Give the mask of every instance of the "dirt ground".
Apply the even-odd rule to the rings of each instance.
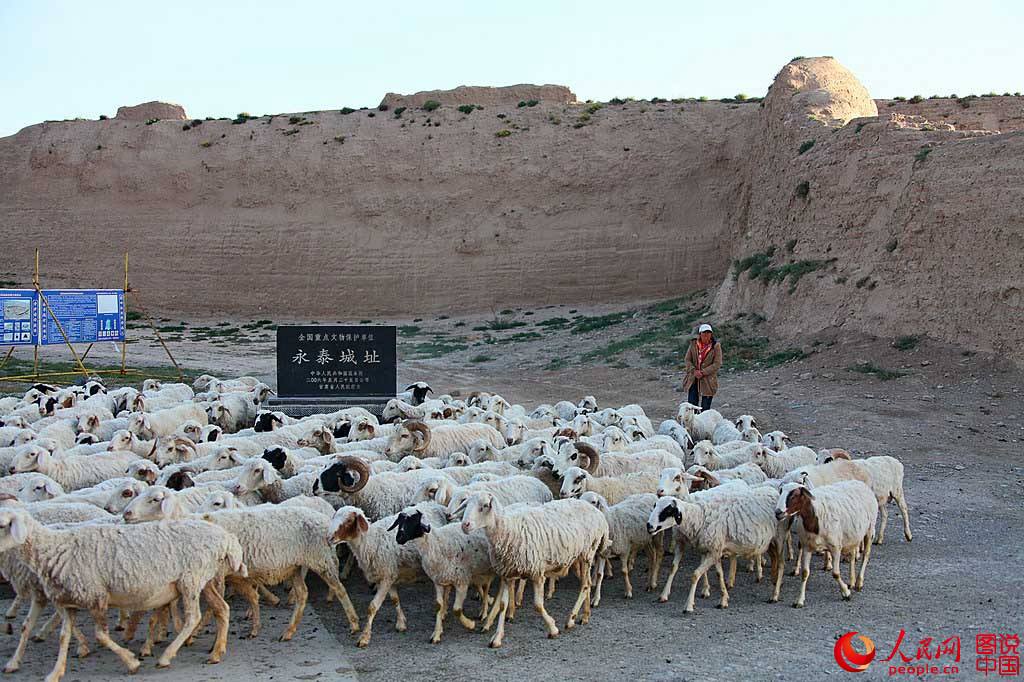
[[[668,604],[656,604],[654,595],[637,590],[634,600],[623,600],[621,577],[606,582],[604,599],[588,624],[548,641],[538,616],[527,606],[507,628],[504,649],[488,650],[488,635],[466,632],[449,620],[443,643],[428,644],[434,615],[433,591],[427,583],[403,587],[401,594],[409,625],[407,633],[394,632],[394,611],[387,602],[376,620],[373,642],[367,650],[356,649],[337,604],[326,602],[318,585],[310,604],[362,680],[541,678],[615,680],[630,677],[647,680],[820,679],[825,675],[843,675],[832,655],[836,638],[853,629],[873,639],[879,652],[865,679],[888,677],[887,658],[902,628],[906,633],[901,650],[913,659],[921,639],[960,636],[963,650],[956,679],[974,679],[976,633],[1020,633],[1024,581],[1019,570],[1024,554],[1021,541],[1024,421],[1021,414],[1024,372],[995,358],[969,354],[922,339],[912,351],[894,351],[890,340],[823,332],[806,340],[809,356],[774,367],[723,373],[714,406],[728,416],[753,413],[764,431],[782,428],[798,443],[821,447],[845,447],[859,456],[894,455],[903,461],[914,541],[904,541],[900,513],[892,505],[885,543],[873,551],[863,591],[842,602],[837,587],[816,560],[804,609],[792,609],[799,581],[786,576],[780,604],[766,604],[769,588],[741,570],[727,610],[716,609],[717,589],[688,616],[681,611],[695,557],[687,555]],[[400,380],[426,379],[439,393],[485,388],[527,405],[594,394],[602,406],[639,402],[656,423],[672,414],[681,399],[678,371],[674,367],[645,365],[628,354],[611,364],[575,364],[555,370],[542,369],[547,357],[606,344],[643,326],[639,320],[585,335],[556,334],[524,344],[510,344],[495,360],[476,364],[465,360],[476,348],[400,364]],[[273,378],[272,335],[241,349],[192,346],[184,353],[191,368],[231,373],[242,370]],[[563,624],[575,594],[576,580],[565,579],[548,608]],[[889,381],[848,369],[863,360],[905,373]],[[363,614],[371,596],[361,577],[352,577],[348,585],[357,609]],[[147,360],[158,356],[140,345],[132,351]],[[310,656],[297,645],[290,656]],[[638,575],[646,575],[646,561],[639,561]]]

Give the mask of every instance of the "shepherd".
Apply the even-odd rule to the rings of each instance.
[[[697,336],[692,340],[685,357],[685,377],[683,389],[688,391],[688,403],[701,406],[702,411],[711,408],[712,400],[718,389],[718,373],[724,359],[720,342],[715,338],[711,325],[705,323],[700,325]]]

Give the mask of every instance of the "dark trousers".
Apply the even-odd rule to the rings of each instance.
[[[704,410],[710,409],[712,402],[713,396],[699,396],[698,381],[696,381],[689,387],[688,398],[688,403],[695,405],[699,405]],[[698,404],[698,398],[700,402]]]

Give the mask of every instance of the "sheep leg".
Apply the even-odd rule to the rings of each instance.
[[[290,641],[294,635],[301,620],[307,603],[308,595],[308,590],[305,583],[305,571],[301,570],[293,573],[291,583],[291,594],[295,602],[292,615],[289,624],[284,633],[280,636],[280,641]],[[393,598],[397,599],[397,595]]]
[[[45,641],[61,620],[61,615],[59,611],[55,611],[51,616],[39,629],[32,637],[32,641],[37,642]]]
[[[701,578],[705,576],[710,567],[718,562],[718,559],[710,555],[704,555],[691,577],[691,586],[687,600],[683,611],[687,613],[692,613],[694,609],[695,596],[697,585]]]
[[[763,555],[759,554],[754,561],[754,565],[756,573],[756,582],[759,583],[763,580]]]
[[[121,640],[125,643],[129,643],[133,640],[140,622],[145,612],[139,611],[132,611],[127,623],[124,629],[124,633]]]
[[[488,605],[490,600],[489,593],[490,586],[493,579],[488,579],[486,583],[481,585],[477,585],[478,594],[481,601],[481,610],[478,619],[485,619],[488,609]]]
[[[841,591],[842,599],[846,601],[850,600],[852,595],[850,589],[843,580],[841,572],[841,547],[835,546],[830,549],[834,557],[832,575],[839,585]]]
[[[266,600],[269,605],[276,606],[280,603],[280,599],[264,585],[260,584],[257,588],[258,593],[260,597]]]
[[[592,592],[591,567],[596,557],[592,555],[585,561],[581,561],[581,567],[586,576],[586,593],[582,602],[582,614],[579,621],[583,624],[588,624],[591,613],[590,597]]]
[[[801,554],[798,558],[797,562],[798,568],[801,572],[802,581],[798,598],[794,605],[795,608],[801,608],[805,605],[806,587],[810,573],[810,562],[812,553],[810,549],[801,549]]]
[[[872,548],[871,538],[873,535],[873,529],[870,529],[864,540],[864,556],[861,562],[861,565],[857,581],[854,587],[857,591],[862,590],[864,582],[864,576],[867,564],[871,554]]]
[[[727,583],[729,588],[735,588],[735,580],[736,576],[738,559],[734,554],[730,559],[730,565],[728,583]]]
[[[902,488],[901,486],[893,495],[894,498],[900,510],[903,521],[905,539],[909,542],[912,541],[913,536],[910,527],[909,513]]]
[[[590,574],[589,565],[582,559],[578,559],[574,565],[580,578],[580,588],[578,596],[573,608],[566,622],[565,630],[569,630],[575,627],[575,620],[585,602],[588,608],[591,591]],[[582,577],[584,572],[586,573],[585,579]]]
[[[503,607],[502,600],[503,589],[506,581],[503,577],[500,582],[496,596],[492,604],[490,613],[488,614],[484,624],[483,631],[485,632],[489,630],[493,624],[495,619],[498,615],[499,610]]]
[[[12,673],[18,670],[31,632],[43,608],[43,602],[34,595],[31,599],[28,613],[22,624],[19,641],[15,651],[7,663],[3,670],[4,673]]]
[[[542,575],[533,579],[533,586],[534,608],[537,613],[540,614],[546,626],[548,639],[558,637],[559,631],[554,620],[546,610],[544,605],[545,597],[545,579]]]
[[[653,543],[648,546],[649,574],[649,585],[646,591],[653,592],[657,587],[661,564],[664,554],[663,546],[659,543]]]
[[[443,624],[446,613],[448,593],[447,588],[439,584],[435,584],[435,626],[429,643],[436,644],[440,642],[443,631]]]
[[[594,590],[594,594],[591,605],[596,608],[599,604],[601,599],[601,591],[604,579],[606,565],[609,565],[609,559],[602,557],[598,557],[596,561],[596,568],[597,572],[596,583]]]
[[[373,621],[383,602],[387,596],[391,588],[391,583],[387,581],[381,581],[377,587],[377,591],[367,610],[367,618],[360,638],[357,643],[357,647],[364,648],[369,645],[372,634],[372,627]]]
[[[346,560],[343,568],[340,575],[340,580],[346,580],[349,576],[353,566],[354,562],[354,555],[350,553]]]
[[[728,608],[729,599],[729,595],[721,561],[719,560],[715,565],[717,575],[719,579],[722,596],[717,608],[723,609]],[[730,579],[734,579],[735,575],[736,559],[734,555],[732,558]],[[730,583],[728,586],[732,586]]]
[[[777,603],[780,597],[781,585],[784,573],[784,548],[780,538],[778,536],[769,546],[770,557],[771,561],[771,574],[773,582],[773,591],[768,601],[770,603]]]
[[[139,653],[139,658],[145,658],[151,656],[158,632],[165,618],[169,617],[163,609],[151,612],[149,619],[147,637]]]
[[[879,500],[878,507],[881,517],[881,522],[878,529],[878,535],[875,544],[882,544],[884,540],[884,535],[888,521],[888,507],[887,500]]]
[[[54,667],[50,673],[46,678],[46,682],[59,682],[66,672],[67,660],[75,614],[75,610],[58,607],[58,614],[60,615],[62,623],[59,645],[58,654]]]
[[[180,632],[182,628],[182,621],[179,613],[178,606],[180,600],[176,597],[167,607],[174,631]]]
[[[797,547],[796,562],[792,574],[795,577],[800,576],[802,568],[803,551],[802,544],[798,542]],[[788,558],[790,559],[794,558],[792,550],[792,537],[787,532],[787,548]]]
[[[709,578],[707,577],[707,573],[704,573],[702,577],[702,585],[701,598],[709,598],[711,595],[711,591]]]
[[[522,605],[524,597],[526,585],[526,580],[519,580],[513,610],[514,615],[514,607]]]
[[[130,619],[131,612],[125,609],[118,609],[118,620],[115,626],[115,631],[123,631]]]
[[[16,594],[14,599],[5,614],[5,618],[10,619],[16,618],[20,610],[23,600],[21,595]],[[12,634],[9,631],[8,634]]]
[[[207,583],[202,590],[202,594],[205,598],[208,608],[212,610],[217,623],[217,627],[214,644],[207,662],[211,664],[219,663],[226,651],[229,623],[230,609],[219,589],[218,581],[214,579]]]
[[[669,573],[666,578],[666,581],[662,592],[659,598],[659,602],[666,603],[669,599],[674,578],[679,569],[681,562],[684,548],[682,540],[677,540],[677,544],[673,559],[673,563]]]
[[[335,594],[344,610],[350,626],[350,633],[358,632],[359,628],[359,618],[354,606],[340,578],[337,574],[337,565],[328,566],[321,570],[314,570],[329,587],[329,594]]]
[[[794,548],[793,543],[792,536],[787,530],[786,537],[786,561],[793,560],[794,556]]]
[[[399,595],[396,589],[393,586],[389,591],[389,595],[396,610],[396,620],[395,629],[399,632],[405,632],[407,628],[406,618],[401,606]]]
[[[469,585],[459,585],[456,587],[453,607],[453,615],[455,615],[464,628],[471,631],[475,630],[476,623],[472,620],[465,616],[463,609],[463,605],[468,593]]]
[[[499,609],[497,626],[494,634],[488,645],[491,648],[499,648],[502,646],[505,626],[505,613],[509,603],[515,596],[511,593],[511,586],[509,582],[503,579],[499,591],[499,596],[497,603],[500,607]]]
[[[181,602],[185,613],[184,623],[175,638],[165,650],[157,662],[157,667],[161,668],[168,667],[180,648],[198,624],[200,620],[200,590],[198,586],[184,585],[179,581],[178,588]]]
[[[184,646],[191,646],[194,641],[204,630],[209,621],[215,614],[211,608],[207,608],[202,611],[200,622],[192,632],[186,641]]]
[[[850,551],[850,573],[849,584],[851,588],[855,588],[856,584],[856,574],[857,576],[856,567],[857,559],[860,549],[859,542],[857,547]]]
[[[630,579],[630,565],[631,563],[628,559],[621,562],[621,569],[624,580],[624,598],[629,599],[633,598],[632,589],[632,585]]]
[[[554,594],[557,580],[554,576],[549,576],[548,579],[547,586],[546,599],[552,598]],[[525,588],[525,581],[522,586]]]
[[[240,596],[247,601],[250,609],[251,621],[251,626],[249,638],[253,638],[257,637],[261,628],[261,622],[258,592],[248,580],[244,579],[231,582]]]
[[[99,644],[106,647],[116,654],[126,666],[131,674],[136,672],[141,664],[132,651],[117,644],[110,636],[107,624],[107,604],[102,604],[89,610],[94,622],[94,636]]]

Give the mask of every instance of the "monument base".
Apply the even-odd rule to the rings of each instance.
[[[343,409],[353,407],[362,407],[379,417],[386,403],[394,397],[383,396],[367,396],[361,397],[332,397],[328,398],[306,397],[271,397],[266,404],[266,409],[282,412],[289,416],[298,418],[318,414],[330,413]]]

